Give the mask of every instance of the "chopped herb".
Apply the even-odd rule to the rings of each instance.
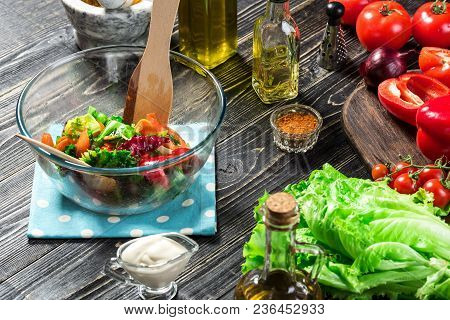
[[[109,151],[105,149],[96,148],[95,150],[89,150],[82,154],[81,160],[94,167],[105,168],[123,168],[136,167],[137,163],[136,159],[131,155],[130,151],[126,150],[119,150]]]
[[[64,150],[64,153],[73,157],[76,157],[76,148],[74,144],[69,144],[71,145],[66,146]]]
[[[177,146],[181,145],[180,141],[176,138],[175,137],[174,135],[169,135],[170,140]]]

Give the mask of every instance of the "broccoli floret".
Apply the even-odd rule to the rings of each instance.
[[[65,153],[73,157],[76,157],[76,148],[74,144],[69,144],[71,145],[66,146],[64,150]]]
[[[136,159],[131,155],[130,151],[126,150],[119,150],[109,151],[105,149],[96,148],[95,150],[89,150],[82,154],[81,160],[94,167],[105,168],[125,168],[136,167],[137,163]]]

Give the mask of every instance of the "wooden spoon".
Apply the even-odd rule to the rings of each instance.
[[[154,0],[153,3],[147,46],[141,59],[131,77],[129,84],[124,113],[124,121],[127,123],[135,123],[139,120],[145,118],[148,113],[155,113],[158,120],[163,126],[167,126],[171,111],[173,98],[173,84],[169,58],[170,42],[177,11],[180,0]]]
[[[34,146],[39,147],[49,153],[57,156],[72,163],[80,165],[87,167],[90,167],[90,165],[59,150],[54,148],[34,139],[24,136],[20,134],[16,134],[17,137],[25,141]]]

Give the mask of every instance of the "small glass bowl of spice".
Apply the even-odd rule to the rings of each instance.
[[[295,153],[304,152],[312,148],[317,141],[321,127],[322,127],[323,119],[317,111],[307,106],[296,104],[291,104],[280,108],[273,112],[270,119],[271,125],[273,129],[274,139],[275,144],[282,150]]]

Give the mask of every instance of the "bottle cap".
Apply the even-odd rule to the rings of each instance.
[[[297,210],[297,203],[294,197],[289,194],[284,192],[280,192],[269,196],[265,203],[266,211],[265,222],[267,226],[280,227],[286,227],[291,226],[298,223],[299,217]]]

